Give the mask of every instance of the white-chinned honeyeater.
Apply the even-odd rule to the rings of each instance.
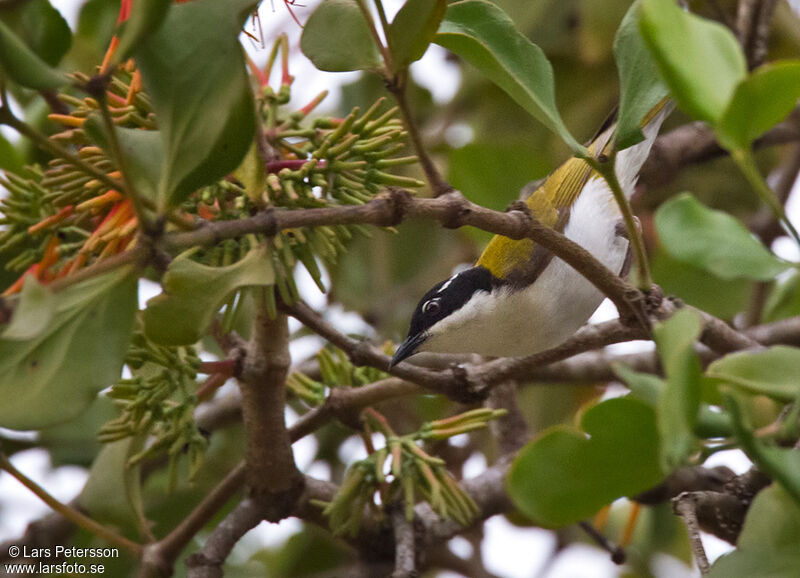
[[[600,305],[604,296],[593,284],[570,266],[530,239],[512,240],[497,234],[489,243],[474,266],[459,272],[431,288],[420,300],[413,313],[407,338],[396,350],[391,364],[395,365],[417,352],[475,353],[487,356],[525,356],[559,345],[579,329]],[[611,271],[622,273],[629,259],[629,245],[621,212],[606,181],[582,159],[571,158],[551,173],[525,202],[536,218],[582,246]],[[632,194],[641,168],[647,157],[663,121],[672,109],[672,103],[664,100],[642,122],[643,141],[616,154],[615,168],[622,190],[629,199]],[[612,145],[614,125],[600,131],[587,148],[597,157]]]

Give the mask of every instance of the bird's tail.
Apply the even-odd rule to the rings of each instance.
[[[668,98],[663,98],[642,121],[641,129],[644,136],[643,140],[635,145],[621,151],[617,155],[615,167],[620,184],[625,194],[628,198],[632,196],[641,168],[648,156],[658,134],[661,126],[664,121],[674,109],[674,102]]]

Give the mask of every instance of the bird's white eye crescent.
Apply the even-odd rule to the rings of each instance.
[[[422,310],[424,314],[429,315],[434,315],[440,312],[441,307],[440,302],[438,298],[434,298],[426,302],[423,306]]]

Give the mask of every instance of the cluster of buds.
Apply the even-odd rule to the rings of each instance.
[[[138,330],[134,335],[133,340],[125,361],[133,373],[133,377],[121,380],[112,387],[109,395],[120,408],[120,415],[103,426],[99,433],[99,441],[107,443],[134,436],[140,436],[150,440],[146,448],[129,459],[129,466],[166,451],[170,461],[170,483],[175,484],[178,458],[185,453],[188,457],[190,475],[194,475],[202,463],[207,443],[206,437],[196,426],[193,415],[197,403],[196,388],[196,378],[201,362],[193,347],[166,347],[153,344]]]
[[[351,465],[339,490],[333,500],[325,505],[324,513],[329,517],[330,524],[335,533],[352,535],[357,532],[364,514],[369,511],[380,514],[379,504],[403,503],[408,521],[413,520],[415,505],[418,495],[428,502],[433,510],[442,517],[448,517],[465,526],[469,524],[479,512],[476,503],[458,484],[447,469],[445,461],[429,454],[418,443],[425,440],[440,440],[486,427],[489,421],[505,414],[505,410],[477,409],[453,417],[424,424],[417,432],[402,436],[395,433],[384,416],[371,408],[364,411],[366,430],[381,432],[386,442],[383,448],[373,449],[368,457]]]
[[[388,374],[378,369],[371,367],[354,365],[343,351],[332,346],[321,349],[316,356],[318,362],[321,381],[316,380],[300,372],[293,372],[287,380],[287,386],[292,393],[310,405],[315,406],[324,403],[326,388],[339,387],[359,387],[387,378]],[[388,343],[384,349],[385,353],[390,353],[392,345]]]
[[[94,261],[104,259],[131,247],[138,229],[138,221],[130,201],[107,183],[119,182],[121,175],[102,149],[91,144],[82,127],[89,115],[99,110],[100,105],[95,99],[88,97],[82,99],[66,94],[59,94],[59,100],[73,108],[69,114],[52,114],[47,118],[64,126],[65,130],[50,137],[52,141],[77,149],[77,155],[81,162],[108,178],[100,179],[63,158],[57,157],[50,161],[44,170],[36,166],[28,167],[24,176],[6,172],[0,183],[10,194],[0,202],[1,223],[7,227],[0,235],[0,254],[9,253],[13,255],[4,265],[7,270],[25,273],[4,294],[11,294],[20,291],[25,276],[32,274],[44,283],[70,274]],[[136,73],[129,67],[120,69],[112,78],[106,93],[113,122],[119,126],[153,130],[155,126],[155,120],[148,98],[140,92]],[[89,78],[79,72],[72,76],[75,83],[85,83]]]

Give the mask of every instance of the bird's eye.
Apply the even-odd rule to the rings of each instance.
[[[441,310],[441,306],[439,300],[440,299],[431,299],[424,304],[422,310],[424,314],[429,315],[436,315]]]

